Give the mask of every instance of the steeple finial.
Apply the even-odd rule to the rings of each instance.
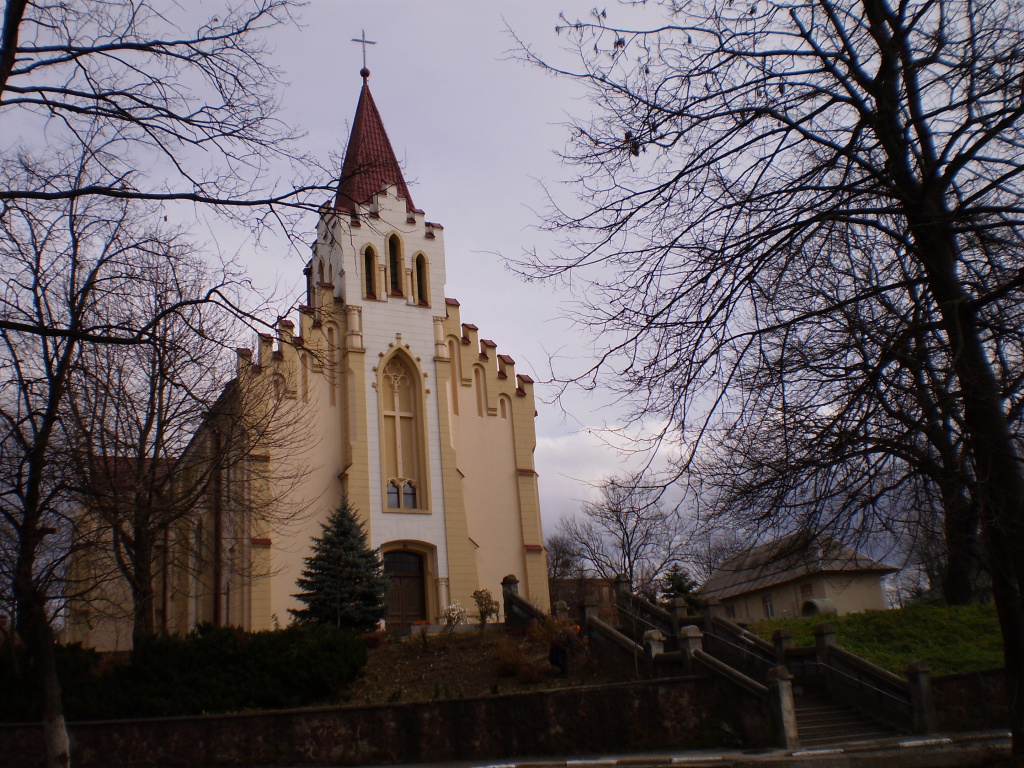
[[[367,205],[374,196],[389,187],[394,187],[393,195],[404,198],[407,211],[411,214],[417,211],[412,201],[399,163],[396,157],[369,89],[367,79],[370,72],[364,67],[361,74],[364,79],[349,139],[335,201],[335,209],[355,214],[358,205]],[[356,42],[371,44],[364,36]]]
[[[366,52],[366,46],[376,44],[376,41],[371,41],[366,38],[365,30],[362,29],[360,38],[354,38],[350,41],[360,43],[362,46],[363,64],[360,74],[364,81],[368,79],[370,72],[367,67]]]

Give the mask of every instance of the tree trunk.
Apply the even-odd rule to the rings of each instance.
[[[153,562],[153,544],[146,530],[137,529],[134,533],[132,587],[133,611],[133,647],[137,649],[140,639],[155,635],[154,615]]]
[[[1024,649],[1024,606],[1021,601],[1020,576],[1024,559],[1024,476],[1005,411],[999,383],[992,369],[979,330],[976,312],[955,272],[955,240],[950,233],[944,237],[931,228],[941,215],[916,228],[915,237],[928,277],[929,286],[938,303],[949,345],[952,364],[962,395],[965,434],[976,472],[977,502],[981,510],[981,522],[990,557],[994,597],[1003,637],[1007,692],[1015,763],[1024,765]],[[937,206],[928,206],[920,212],[937,211]]]
[[[17,597],[17,633],[25,644],[32,676],[42,705],[42,724],[47,768],[70,768],[69,741],[63,710],[54,646],[54,637],[46,611],[46,598],[34,580],[35,552],[43,534],[34,528],[26,532],[21,532],[23,538],[15,569],[14,582],[14,593]]]
[[[943,488],[944,538],[946,560],[943,570],[943,594],[948,605],[966,605],[975,599],[974,580],[977,569],[977,536],[978,512],[961,481],[953,487]],[[946,483],[948,487],[954,484]]]

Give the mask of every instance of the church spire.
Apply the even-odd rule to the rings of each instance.
[[[396,186],[395,195],[404,196],[408,213],[416,211],[394,151],[389,140],[368,86],[369,71],[365,66],[359,71],[363,79],[363,84],[344,161],[334,208],[351,213],[356,213],[356,206],[368,204],[374,195],[388,185]]]

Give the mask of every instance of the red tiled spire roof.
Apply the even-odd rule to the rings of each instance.
[[[363,69],[360,73],[363,77],[363,84],[344,161],[334,209],[355,213],[357,204],[368,204],[373,195],[381,191],[385,185],[396,185],[395,193],[405,198],[407,212],[411,213],[416,211],[398,162],[369,89],[368,82],[369,70]]]

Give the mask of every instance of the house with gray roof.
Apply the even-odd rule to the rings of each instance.
[[[785,618],[826,614],[843,614],[869,610],[882,610],[888,608],[884,590],[884,578],[898,569],[877,561],[830,537],[790,536],[760,545],[726,559],[714,571],[698,592],[711,612],[733,621],[748,622],[768,618]]]

